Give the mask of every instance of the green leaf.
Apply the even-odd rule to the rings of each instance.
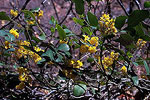
[[[146,1],[145,3],[144,1],[144,7],[146,8],[150,8],[150,1]]]
[[[143,26],[140,24],[139,24],[135,27],[136,33],[139,37],[146,35],[145,34],[143,30]]]
[[[8,52],[14,52],[16,50],[13,48],[11,48],[6,51]]]
[[[84,25],[84,20],[80,19],[78,19],[74,17],[73,20],[76,24],[78,24],[82,26]]]
[[[78,97],[81,96],[86,92],[87,88],[85,84],[78,84],[80,85],[75,85],[73,89],[73,95]]]
[[[117,29],[121,29],[124,25],[127,18],[127,16],[120,16],[116,18],[115,22],[115,26]]]
[[[82,30],[82,32],[86,33],[91,36],[93,32],[90,31],[89,27],[84,27],[80,30]]]
[[[130,34],[121,34],[119,39],[114,40],[117,42],[121,42],[120,43],[125,46],[130,45],[131,45],[134,39]]]
[[[63,60],[63,56],[58,53],[57,52],[58,59],[57,57],[56,62],[62,62]]]
[[[9,16],[6,15],[6,12],[0,12],[0,20],[6,20],[10,21],[11,20]]]
[[[55,33],[55,28],[53,27],[51,27],[50,30],[52,33],[52,34]]]
[[[0,62],[0,66],[3,66],[5,64],[1,63]]]
[[[65,33],[71,33],[73,32],[68,29],[64,29]]]
[[[128,23],[127,21],[128,25],[128,27],[133,27],[137,25],[141,22],[145,20],[145,19],[149,17],[149,11],[145,10],[134,10],[136,11],[132,12],[128,19]]]
[[[49,22],[51,25],[56,25],[57,21],[55,20],[54,16],[51,16],[51,18]]]
[[[6,29],[6,31],[2,30],[0,30],[0,36],[4,38],[6,39],[4,40],[11,41],[15,40],[15,39],[14,35],[10,34]]]
[[[56,49],[59,50],[64,51],[65,52],[70,50],[70,46],[69,48],[68,44],[60,44],[58,48]]]
[[[32,36],[32,41],[33,39],[36,43],[40,43],[38,42],[42,41],[34,36]]]
[[[128,50],[127,55],[130,59],[131,58],[133,57],[132,52],[131,54]]]
[[[94,61],[94,58],[89,57],[87,60],[87,62],[91,63],[92,62]]]
[[[54,61],[54,57],[55,53],[50,49],[48,50],[40,56],[45,56],[49,57],[52,61]]]
[[[88,12],[87,15],[89,23],[91,26],[95,26],[95,28],[98,24],[98,20],[96,16],[90,12]]]
[[[145,40],[146,41],[150,41],[150,36],[146,35],[142,36],[141,35],[141,39]]]
[[[136,84],[136,87],[139,83],[138,76],[133,76],[132,79],[135,86]]]
[[[73,0],[73,1],[75,4],[75,9],[77,13],[81,15],[84,14],[84,1],[82,0]]]
[[[140,57],[139,56],[136,60],[136,62],[138,65],[142,65],[143,67],[144,64],[143,59]]]
[[[144,59],[143,61],[146,71],[147,75],[150,75],[150,70],[148,65],[146,61]]]
[[[37,8],[31,10],[31,12],[39,12],[40,8],[41,7],[37,7]]]
[[[42,64],[42,62],[46,61],[43,57],[42,60],[38,61],[37,64]]]
[[[33,18],[34,21],[36,21],[36,19],[34,15],[31,11],[27,10],[22,10],[22,12],[26,15],[28,15]]]
[[[94,88],[92,87],[91,89],[93,94],[97,93],[96,92]]]
[[[64,30],[60,25],[56,25],[58,32],[60,40],[64,40],[66,38],[66,34]]]
[[[46,38],[45,34],[41,34],[37,37],[41,40],[45,40]]]
[[[12,66],[14,67],[12,68],[14,68],[16,69],[20,67],[16,64]]]
[[[137,67],[138,65],[139,67],[139,64],[135,62],[132,63]]]

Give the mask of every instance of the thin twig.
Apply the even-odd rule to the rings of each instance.
[[[55,13],[57,18],[58,22],[60,22],[57,11],[53,0],[51,0]]]
[[[70,7],[65,17],[64,18],[59,24],[60,25],[65,21],[69,14],[72,9],[73,3],[74,2],[71,2]]]
[[[117,0],[117,1],[124,11],[127,16],[129,16],[129,14],[126,10],[122,2],[122,0]]]
[[[141,10],[141,6],[138,0],[134,0],[134,1],[137,6],[139,10]]]

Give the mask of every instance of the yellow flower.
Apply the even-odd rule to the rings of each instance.
[[[136,44],[138,47],[143,48],[141,47],[145,46],[145,45],[147,42],[142,39],[138,39],[137,43]]]
[[[80,48],[80,52],[82,53],[86,53],[88,49],[89,48],[85,45],[81,45]]]
[[[34,50],[37,52],[43,51],[44,53],[44,50],[43,50],[37,46],[34,46]]]
[[[96,46],[97,48],[98,44],[98,37],[93,37],[89,40],[90,44],[91,44]]]
[[[43,15],[43,10],[41,10],[37,13],[39,13],[38,16],[38,17],[42,17]]]
[[[90,53],[95,53],[97,50],[95,46],[91,47],[93,46],[89,46],[88,51]]]
[[[127,69],[124,65],[121,69],[121,70],[123,73],[127,73]]]
[[[16,86],[16,89],[23,89],[25,87],[25,83],[23,82],[31,83],[32,79],[29,75],[29,70],[28,72],[27,68],[20,67],[16,70],[19,72],[19,76],[18,79],[22,82],[20,84]]]
[[[35,24],[35,22],[30,20],[26,22],[28,23],[26,24],[33,25]]]
[[[114,53],[112,50],[110,57],[114,59],[115,60],[117,60],[119,55],[119,53]]]
[[[104,59],[102,61],[103,65],[108,67],[112,65],[113,63],[113,59],[111,57],[107,56],[108,57],[104,57]]]
[[[74,63],[76,64],[72,67],[75,68],[80,68],[84,65],[83,64],[80,60],[78,60]]]
[[[20,67],[16,70],[20,73],[18,74],[21,75],[24,73],[28,73],[28,72],[27,68]]]
[[[18,11],[16,9],[15,11],[11,9],[10,12],[11,15],[15,17],[18,15]]]
[[[100,66],[101,65],[100,56],[98,55],[94,55],[94,57],[99,61],[97,62]]]
[[[33,55],[31,55],[31,57],[34,61],[36,63],[41,60],[43,59],[36,53],[33,53]]]
[[[47,64],[51,65],[55,64],[51,61],[50,60]]]
[[[9,41],[5,41],[5,49],[7,49],[11,47],[10,44],[10,42]]]
[[[67,44],[69,42],[67,41],[60,40],[59,43],[62,44]]]
[[[19,36],[19,32],[18,34],[17,29],[12,28],[9,32],[10,33],[16,37],[17,39]]]
[[[109,16],[109,14],[103,14],[102,17],[101,16],[99,21],[100,27],[100,32],[104,35],[109,35],[113,34],[116,35],[117,31],[117,30],[114,25],[115,25],[115,19],[111,19]]]
[[[23,82],[20,83],[20,84],[16,86],[16,89],[23,89],[25,87],[25,83]]]
[[[80,41],[87,43],[87,40],[88,42],[90,38],[86,35],[83,35],[84,38],[85,39]]]
[[[22,56],[26,57],[26,56],[29,52],[30,51],[26,49],[22,46],[19,46],[19,47],[15,49],[15,52],[18,58],[21,58]]]
[[[24,73],[20,75],[19,78],[20,81],[26,81],[26,79],[27,75]]]
[[[26,41],[18,41],[18,43],[16,43],[20,46],[22,45],[29,46],[30,46],[30,42]]]

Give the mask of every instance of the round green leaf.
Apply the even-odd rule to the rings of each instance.
[[[73,95],[78,97],[81,96],[86,92],[87,88],[85,84],[78,84],[80,85],[75,85],[73,89]]]
[[[63,44],[59,45],[60,46],[56,49],[59,50],[64,51],[65,52],[70,50],[70,46],[69,48],[68,44]]]

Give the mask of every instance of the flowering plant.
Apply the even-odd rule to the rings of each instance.
[[[99,0],[95,1],[89,0],[70,0],[72,13],[73,9],[72,7],[74,3],[77,17],[72,18],[73,24],[79,28],[77,32],[73,29],[63,25],[65,19],[61,22],[58,17],[57,20],[52,16],[49,23],[50,27],[43,26],[41,21],[45,14],[45,12],[39,8],[28,10],[24,8],[20,10],[15,10],[11,9],[9,16],[4,12],[0,12],[0,20],[4,21],[4,20],[9,22],[0,28],[0,39],[2,43],[0,45],[0,69],[1,75],[0,84],[5,85],[0,91],[8,90],[12,93],[8,96],[2,95],[9,99],[13,99],[22,98],[29,99],[33,98],[45,100],[52,98],[57,100],[60,99],[89,99],[87,98],[106,100],[110,100],[118,98],[130,100],[131,99],[136,98],[137,94],[143,95],[139,99],[144,99],[150,92],[150,71],[149,66],[150,62],[149,55],[149,44],[150,38],[149,34],[150,26],[144,20],[149,20],[150,13],[148,9],[150,4],[150,2],[144,2],[145,9],[134,10],[130,15],[125,9],[126,15],[122,15],[117,17],[112,17],[109,7],[107,12],[99,14],[99,19],[94,13],[96,8],[93,8],[94,12],[92,10],[92,2],[106,2]],[[90,11],[86,12],[84,8],[87,4],[89,7]],[[136,91],[135,95],[129,91],[134,89]],[[110,0],[107,0],[106,5],[110,6]],[[139,71],[140,67],[144,69],[141,73]],[[30,0],[26,0],[25,5],[28,4]],[[123,9],[122,3],[118,1],[118,2]],[[43,93],[40,96],[41,91],[47,91]],[[14,82],[14,86],[10,85]],[[28,95],[24,97],[23,95]]]

